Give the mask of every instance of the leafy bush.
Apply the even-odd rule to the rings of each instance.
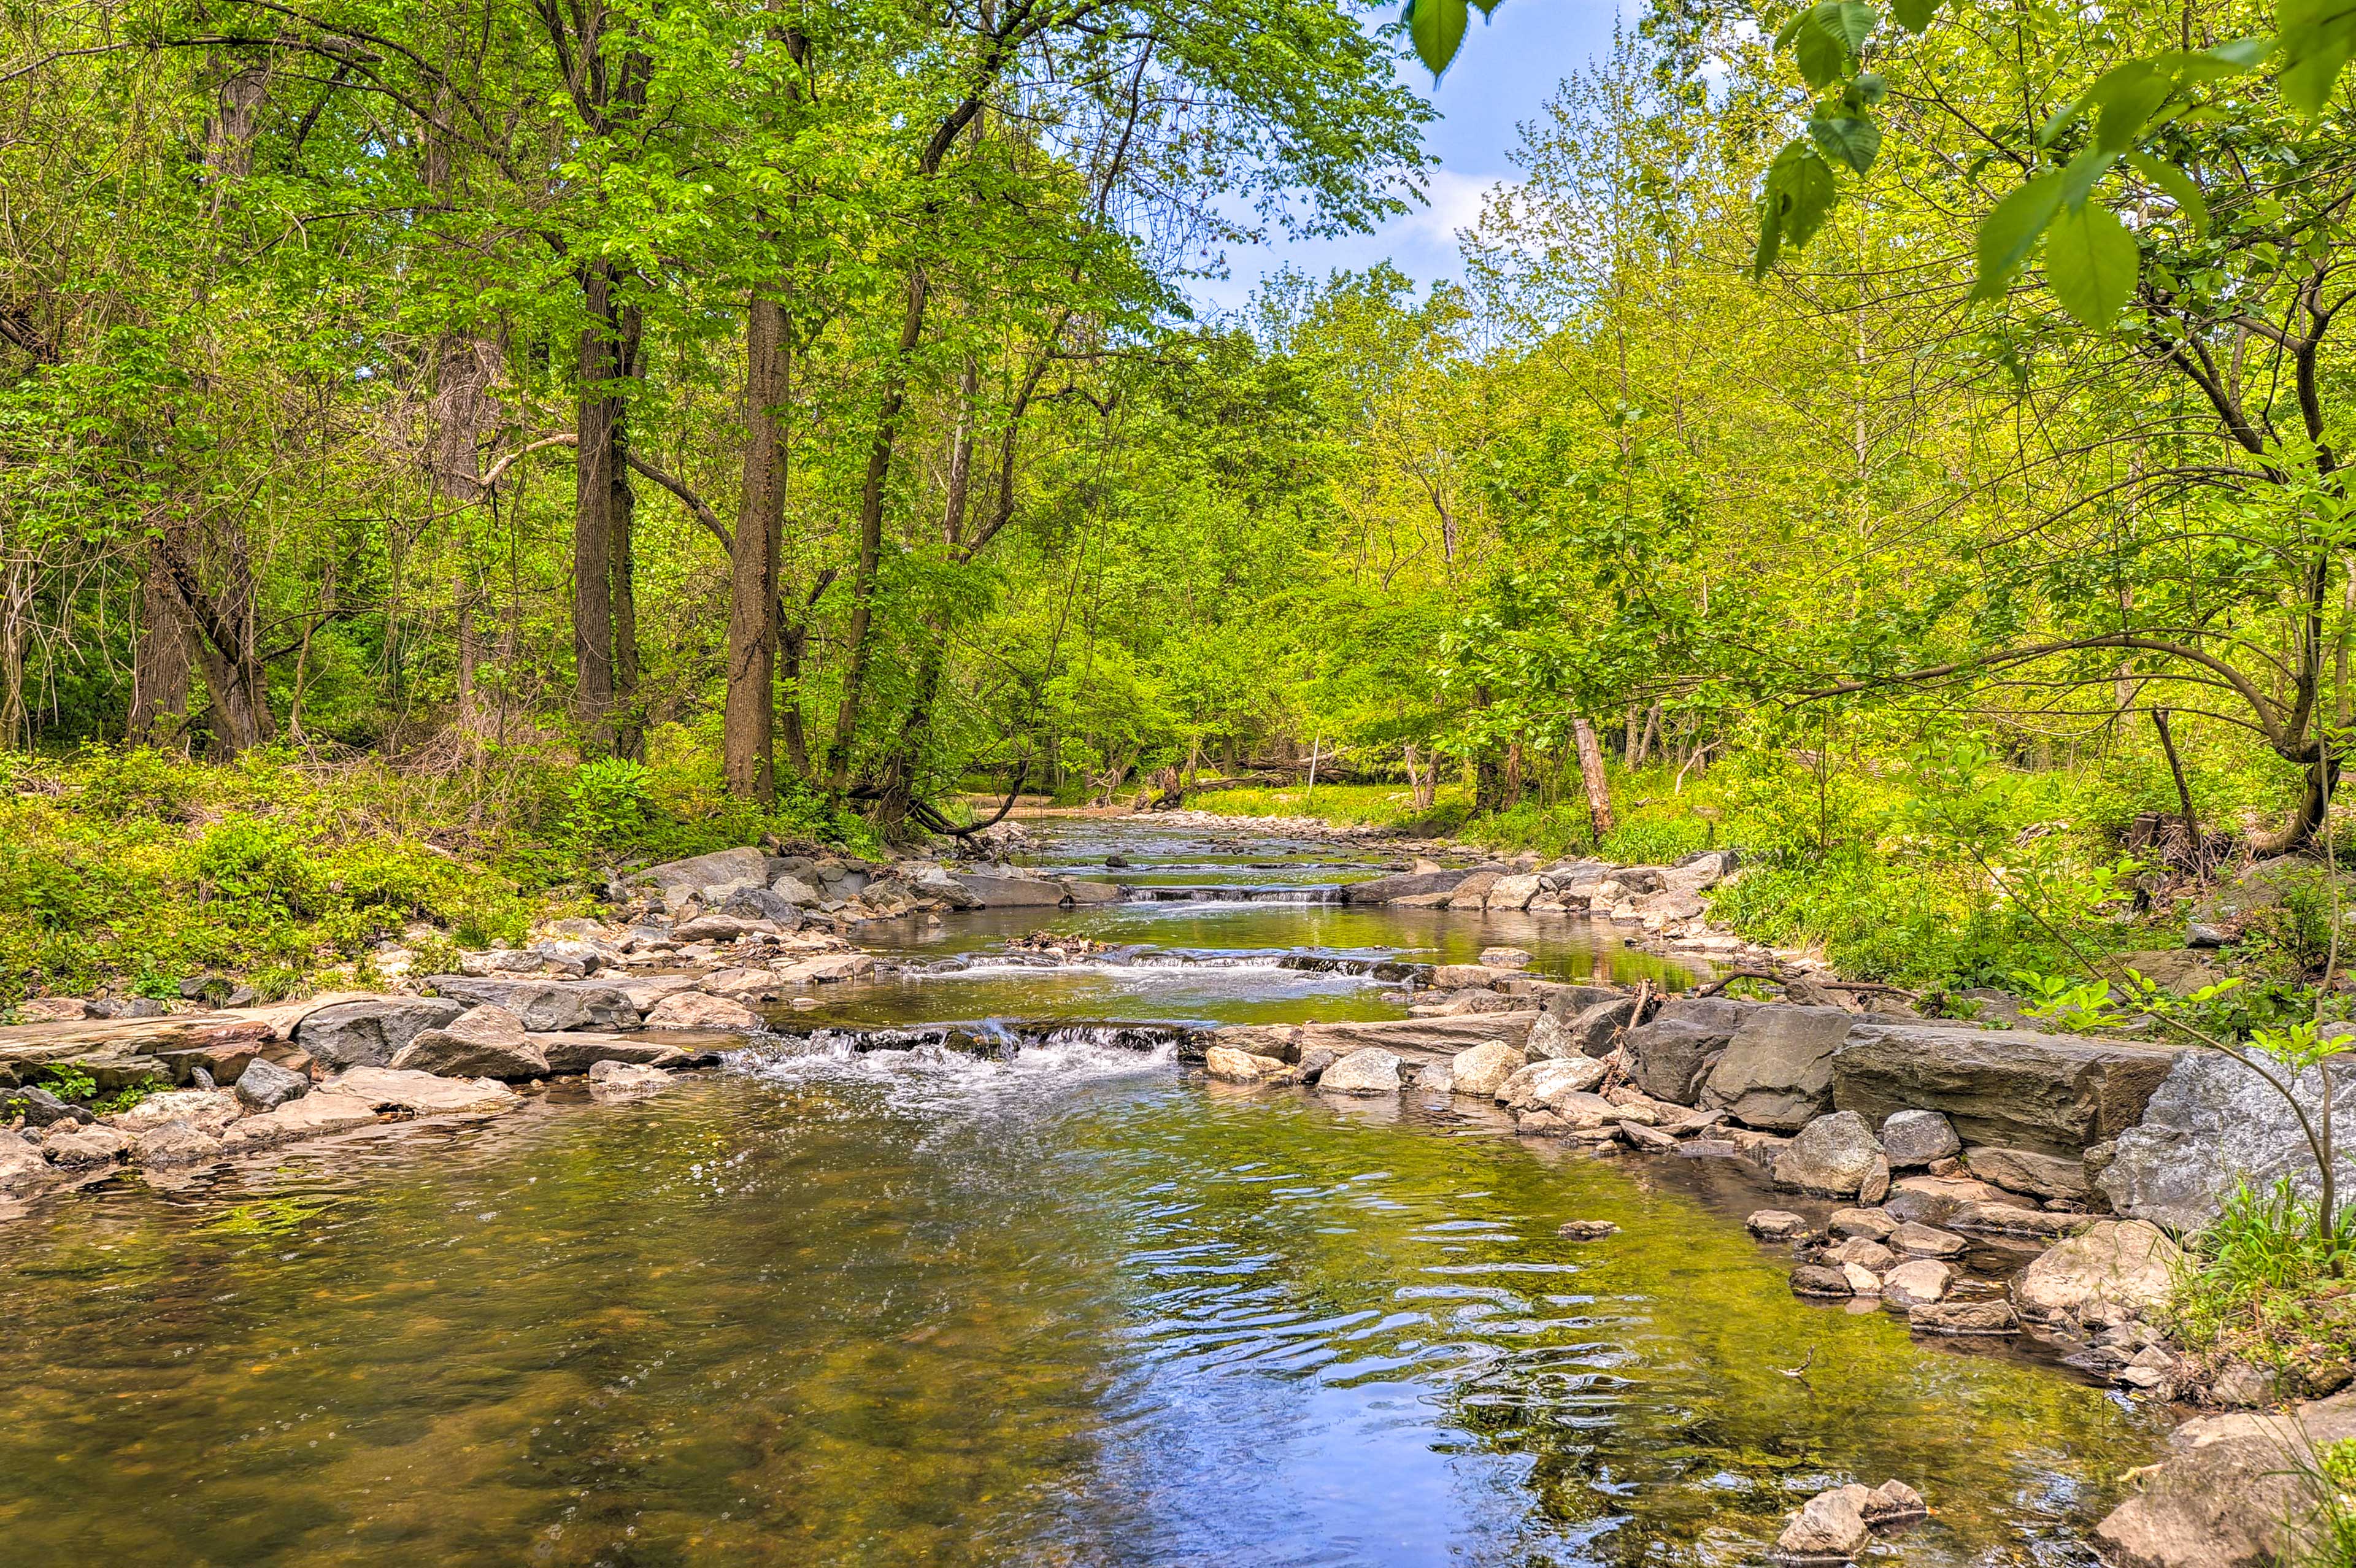
[[[142,816],[167,821],[183,820],[198,796],[200,773],[185,757],[142,747],[120,751],[93,748],[87,752],[79,798],[82,808],[102,818],[117,822]]]
[[[1692,816],[1644,819],[1625,824],[1605,838],[1598,852],[1605,859],[1622,865],[1665,865],[1712,846],[1717,825],[1708,820]]]
[[[2262,1365],[2281,1368],[2318,1354],[2339,1354],[2356,1339],[2356,1302],[2350,1299],[2348,1275],[2356,1264],[2356,1215],[2344,1209],[2335,1228],[2325,1230],[2314,1202],[2300,1197],[2286,1179],[2262,1189],[2243,1182],[2226,1198],[2220,1217],[2191,1241],[2173,1289],[2168,1315],[2170,1328],[2190,1349],[2222,1350]]]
[[[317,880],[300,840],[286,827],[275,822],[241,815],[229,817],[208,832],[197,850],[195,868],[198,880],[209,898],[230,902],[252,904],[296,914],[305,912],[314,901]]]
[[[566,832],[574,842],[587,848],[609,851],[637,842],[649,822],[648,772],[641,763],[620,758],[602,758],[580,765],[567,789]]]

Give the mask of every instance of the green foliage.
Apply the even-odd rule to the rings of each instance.
[[[71,1064],[60,1064],[45,1068],[41,1075],[42,1086],[61,1099],[77,1103],[87,1102],[94,1097],[97,1086],[93,1078],[86,1072]]]
[[[2351,1269],[2356,1266],[2356,1221],[2343,1212],[2336,1230],[2325,1231],[2315,1207],[2284,1180],[2261,1189],[2242,1182],[2227,1196],[2219,1217],[2190,1241],[2167,1309],[2169,1327],[2190,1349],[2234,1354],[2262,1366],[2285,1369],[2298,1360],[2341,1354],[2356,1343],[2356,1302],[2349,1296]]]
[[[2064,1033],[2121,1027],[2128,1021],[2128,1015],[2114,1003],[2110,983],[2098,979],[2073,982],[2069,976],[2015,970],[2011,977],[2024,1000],[2022,1016],[2051,1023]]]
[[[263,818],[237,815],[210,828],[197,848],[194,868],[198,886],[209,899],[284,915],[308,913],[319,892],[316,869],[299,837],[286,826]]]
[[[576,845],[593,851],[608,851],[640,840],[652,816],[646,767],[623,758],[600,758],[579,765],[567,787],[566,833]]]

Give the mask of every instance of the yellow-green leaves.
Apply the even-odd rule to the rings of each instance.
[[[2277,81],[2286,100],[2300,112],[2313,116],[2329,101],[2342,69],[2356,51],[2356,0],[2280,0],[2276,13],[2284,63]]]
[[[2104,207],[2090,200],[2073,208],[2065,207],[2048,232],[2045,259],[2047,283],[2056,299],[2073,318],[2096,330],[2107,329],[2134,291],[2140,259],[2135,240]]]
[[[1405,16],[1409,37],[1418,56],[1436,78],[1443,73],[1460,48],[1468,24],[1468,0],[1408,0]],[[1496,0],[1489,0],[1483,12],[1493,9]]]
[[[2062,171],[2052,171],[2031,179],[2004,198],[1982,223],[1976,237],[1976,275],[1975,299],[1997,298],[2062,207]]]
[[[1859,0],[1822,0],[1787,23],[1776,37],[1775,48],[1791,47],[1803,77],[1812,88],[1820,90],[1853,72],[1867,40],[1879,23],[1879,12]]]
[[[2208,211],[2205,200],[2196,183],[2182,170],[2140,151],[2127,154],[2129,164],[2147,180],[2166,193],[2177,205],[2196,239],[2205,238],[2208,226]]]
[[[1876,122],[1861,114],[1827,113],[1821,111],[1809,121],[1807,130],[1827,161],[1837,161],[1861,174],[1869,169],[1877,155],[1883,133]]]

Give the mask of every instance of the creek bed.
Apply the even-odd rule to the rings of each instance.
[[[416,1126],[168,1186],[123,1178],[0,1232],[0,1361],[12,1418],[0,1425],[0,1536],[7,1561],[209,1563],[1744,1563],[1760,1560],[1789,1508],[1839,1479],[1909,1479],[1940,1511],[1901,1543],[1909,1563],[2091,1563],[2083,1541],[2128,1469],[2157,1456],[2169,1422],[2057,1368],[2029,1345],[1915,1341],[1893,1317],[1794,1299],[1786,1256],[1740,1229],[1765,1197],[1720,1161],[1594,1157],[1525,1138],[1476,1103],[1417,1093],[1369,1103],[1204,1083],[1145,1031],[1119,1045],[1081,1038],[1021,1048],[1006,1061],[941,1050],[770,1049],[637,1104],[594,1104],[567,1089],[485,1127]],[[1188,974],[1136,981],[1125,1008],[1069,1010],[1107,1020],[1215,1017],[1225,1003]],[[1325,1018],[1395,989],[1357,976],[1307,976],[1328,989],[1276,999],[1286,1017]],[[880,983],[838,1010],[919,1014],[955,976]],[[1400,912],[1365,951],[1429,948],[1431,912]],[[1620,1234],[1578,1245],[1555,1233],[1569,1218],[1614,1220]],[[1029,916],[1033,926],[1139,918],[1110,907]]]

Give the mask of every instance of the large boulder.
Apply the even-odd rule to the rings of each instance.
[[[1063,884],[1044,879],[1012,873],[1002,874],[955,873],[952,878],[979,908],[1034,907],[1057,907],[1066,902],[1068,895]]]
[[[252,1112],[267,1113],[306,1094],[312,1086],[307,1076],[259,1058],[248,1066],[233,1088],[238,1100]]]
[[[466,1010],[462,1002],[445,997],[383,997],[330,1005],[305,1015],[294,1027],[293,1040],[319,1062],[331,1068],[386,1064],[420,1032],[449,1024]]]
[[[2094,1222],[2080,1234],[2061,1242],[2035,1259],[2013,1284],[2014,1299],[2024,1316],[2098,1325],[2151,1317],[2166,1305],[2181,1259],[2180,1249],[2155,1226],[2140,1220]]]
[[[505,1111],[521,1103],[519,1093],[489,1078],[456,1079],[414,1070],[364,1066],[352,1068],[327,1082],[319,1096],[310,1096],[273,1114],[282,1115],[315,1099],[334,1096],[364,1102],[375,1110],[429,1115]]]
[[[2094,1179],[2115,1212],[2182,1232],[2197,1230],[2217,1216],[2223,1197],[2244,1178],[2261,1189],[2285,1178],[2310,1200],[2319,1188],[2313,1154],[2288,1106],[2254,1069],[2222,1052],[2201,1050],[2182,1053],[2151,1097],[2141,1123],[2117,1135],[2109,1162]],[[2333,1119],[2336,1126],[2356,1125],[2356,1072],[2334,1072]],[[2356,1190],[2356,1144],[2342,1138],[2338,1152],[2341,1190]],[[2293,1087],[2311,1113],[2322,1103],[2321,1073],[2311,1068]]]
[[[1776,1131],[1795,1131],[1832,1108],[1832,1054],[1847,1039],[1855,1016],[1837,1007],[1772,1006],[1758,1008],[1742,1019],[1704,1084],[1698,1101],[1703,1107],[1726,1109],[1733,1119],[1750,1126]]]
[[[1460,882],[1447,901],[1447,908],[1479,910],[1484,908],[1488,893],[1506,874],[1502,869],[1483,869],[1472,872]]]
[[[1496,1100],[1514,1112],[1557,1108],[1568,1096],[1592,1092],[1609,1072],[1604,1062],[1581,1056],[1529,1062],[1503,1079],[1494,1093]]]
[[[495,1005],[516,1014],[525,1030],[541,1032],[587,1028],[604,1029],[637,1028],[640,1017],[628,994],[615,985],[602,982],[453,976],[434,976],[428,980],[442,997],[475,1007]]]
[[[1884,1156],[1869,1125],[1855,1112],[1842,1111],[1817,1117],[1805,1125],[1776,1158],[1773,1177],[1778,1185],[1825,1196],[1855,1197],[1879,1166],[1886,1179]]]
[[[1683,1105],[1695,1105],[1702,1083],[1738,1029],[1762,1005],[1722,998],[1672,998],[1664,1002],[1653,1019],[1625,1032],[1624,1040],[1631,1078],[1648,1096]]]
[[[444,1029],[423,1031],[392,1059],[391,1068],[459,1078],[487,1078],[510,1081],[544,1077],[551,1070],[544,1054],[529,1040],[522,1019],[506,1008],[487,1004],[471,1009]]]
[[[762,1018],[739,1001],[688,990],[664,998],[646,1015],[645,1023],[648,1029],[721,1029],[749,1032],[762,1027]]]
[[[2304,1457],[2331,1444],[2356,1437],[2356,1391],[2299,1406],[2286,1415],[2244,1412],[2198,1417],[2176,1428],[2169,1440],[2171,1457],[2144,1474],[2139,1492],[2120,1504],[2094,1530],[2105,1559],[2120,1568],[2271,1568],[2279,1562],[2304,1561],[2323,1533],[2318,1516],[2322,1482]]]
[[[1951,1123],[1942,1115],[1934,1111],[1903,1110],[1892,1114],[1882,1122],[1879,1138],[1893,1168],[1919,1168],[1959,1154],[1963,1146]]]
[[[1541,1010],[1533,1022],[1523,1051],[1527,1060],[1550,1060],[1584,1056],[1579,1039],[1569,1025],[1560,1015],[1550,1010]]]
[[[1506,1080],[1527,1063],[1525,1053],[1501,1042],[1488,1042],[1460,1052],[1451,1060],[1451,1070],[1455,1093],[1493,1099]]]
[[[691,898],[708,908],[716,907],[735,892],[745,888],[768,888],[768,859],[758,849],[743,847],[651,866],[629,879],[629,885],[655,891],[666,907],[675,912]]]
[[[1298,1040],[1300,1048],[1324,1047],[1342,1056],[1371,1046],[1392,1051],[1442,1053],[1451,1056],[1473,1045],[1494,1041],[1522,1048],[1528,1040],[1537,1010],[1493,1013],[1454,1017],[1318,1023],[1301,1026]]]
[[[2083,1158],[2041,1154],[2034,1151],[1978,1146],[1971,1147],[1964,1157],[1972,1176],[2009,1191],[2029,1193],[2047,1198],[2085,1199],[2094,1192]]]
[[[1318,1079],[1318,1088],[1330,1093],[1368,1095],[1396,1093],[1402,1086],[1399,1058],[1388,1051],[1369,1047],[1355,1051],[1327,1066]]]
[[[530,1043],[543,1054],[552,1073],[564,1075],[585,1073],[599,1062],[611,1061],[672,1071],[690,1065],[694,1059],[689,1051],[680,1048],[680,1040],[701,1047],[721,1043],[718,1036],[687,1036],[674,1029],[669,1039],[642,1035],[627,1035],[596,1031],[570,1031],[532,1035]]]
[[[1858,1024],[1834,1056],[1834,1104],[1879,1123],[1900,1109],[1932,1109],[1945,1115],[1966,1143],[2072,1157],[2135,1125],[2180,1054],[2179,1050],[2103,1040],[1911,1022]]]
[[[1344,901],[1353,904],[1382,904],[1406,898],[1453,892],[1469,874],[1464,869],[1402,872],[1344,885],[1342,891]]]
[[[1484,906],[1488,910],[1516,911],[1525,909],[1541,890],[1539,877],[1535,874],[1504,876],[1489,888],[1483,901]]]
[[[186,1089],[150,1095],[133,1107],[105,1119],[123,1132],[134,1136],[176,1121],[186,1121],[201,1133],[216,1136],[245,1114],[238,1096],[230,1090]]]
[[[1589,1004],[1571,1015],[1569,1024],[1569,1033],[1581,1053],[1596,1058],[1608,1055],[1619,1043],[1633,1015],[1634,997],[1615,995]]]

